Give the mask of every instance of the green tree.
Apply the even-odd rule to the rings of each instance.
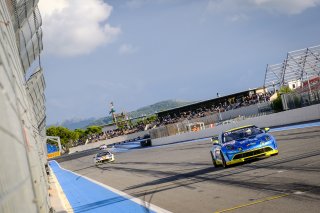
[[[87,127],[87,129],[85,131],[86,136],[87,135],[92,134],[98,134],[102,133],[102,127],[98,126],[91,126]]]
[[[279,92],[280,96],[282,94],[292,93],[292,88],[291,90],[289,86],[284,86],[280,88]]]
[[[151,123],[157,120],[158,119],[157,115],[154,114],[150,116],[147,118],[148,123]]]
[[[86,135],[85,130],[81,129],[75,129],[74,131],[77,135],[79,139],[82,139],[86,137]]]
[[[47,127],[46,134],[49,136],[56,136],[60,137],[61,144],[65,147],[70,147],[71,143],[79,138],[77,133],[76,133],[72,131],[67,128],[60,126],[52,126],[48,128]]]
[[[293,91],[288,87],[290,86],[285,86],[281,87],[279,91],[277,93],[277,98],[273,101],[272,101],[271,105],[274,111],[278,112],[283,111],[282,99],[281,96],[283,94],[292,93]]]
[[[280,95],[278,95],[278,97],[274,100],[272,101],[271,105],[273,110],[277,112],[283,111],[282,100]]]

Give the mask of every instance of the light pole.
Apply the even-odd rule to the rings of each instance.
[[[114,106],[113,102],[110,102],[110,110],[109,114],[113,115],[112,116],[112,119],[115,124],[116,122],[116,118],[114,114],[115,110],[114,111]]]

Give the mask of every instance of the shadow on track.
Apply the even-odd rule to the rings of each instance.
[[[131,186],[124,189],[126,191],[134,190],[130,193],[134,196],[144,196],[155,193],[181,187],[185,187],[189,188],[194,184],[204,182],[209,182],[217,184],[222,184],[235,186],[258,190],[264,190],[282,193],[292,193],[298,191],[308,192],[317,196],[320,196],[320,186],[304,183],[283,183],[279,182],[275,183],[271,183],[260,181],[258,179],[266,177],[265,175],[260,177],[255,177],[249,180],[244,181],[238,179],[237,175],[256,170],[262,169],[275,170],[279,168],[287,170],[297,170],[301,169],[301,171],[318,172],[319,168],[293,168],[285,165],[279,166],[281,164],[292,162],[298,160],[320,155],[320,150],[293,156],[286,158],[275,159],[268,162],[263,162],[263,160],[255,160],[251,162],[226,169],[220,168],[215,168],[211,166],[195,170],[182,173],[178,173],[175,171],[162,171],[151,169],[143,169],[124,167],[114,165],[108,169],[113,169],[125,171],[131,173],[136,173],[147,174],[155,177],[166,176],[166,177],[144,183]],[[105,168],[98,168],[103,170]]]

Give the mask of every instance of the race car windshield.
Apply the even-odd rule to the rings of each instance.
[[[260,129],[256,127],[247,127],[249,128],[245,128],[232,131],[223,133],[223,143],[224,143],[236,140],[240,140],[249,138],[254,137],[259,134],[263,133],[264,132]]]
[[[97,157],[101,157],[107,155],[109,155],[109,152],[101,152],[103,153],[99,153],[98,152]]]

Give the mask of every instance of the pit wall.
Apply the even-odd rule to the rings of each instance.
[[[320,104],[310,106],[296,109],[267,115],[257,117],[249,118],[233,123],[217,126],[213,128],[207,129],[197,132],[190,132],[166,137],[158,138],[152,140],[152,145],[160,145],[173,143],[181,141],[190,140],[208,137],[221,133],[223,131],[233,128],[246,125],[255,125],[259,127],[266,127],[279,126],[291,124],[295,123],[306,122],[320,119]]]

